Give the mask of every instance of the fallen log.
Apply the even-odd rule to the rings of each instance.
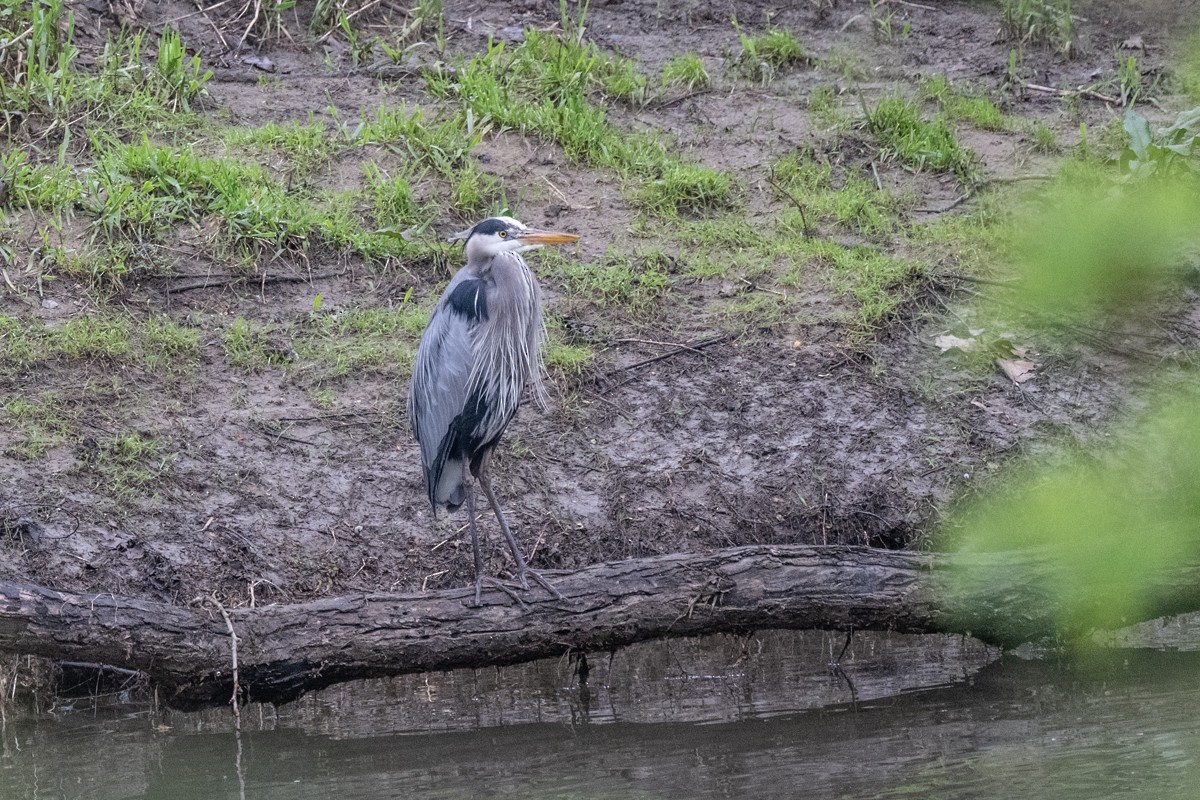
[[[246,608],[188,608],[112,595],[87,594],[0,581],[0,650],[64,660],[106,664],[146,673],[170,704],[185,707],[228,702],[236,684],[242,701],[284,702],[340,681],[460,667],[509,664],[576,651],[602,651],[653,638],[772,629],[872,629],[911,633],[965,633],[1002,646],[1072,632],[1053,593],[1054,569],[1047,560],[1027,554],[952,555],[827,546],[750,546],[709,553],[691,553],[600,564],[571,573],[546,573],[565,597],[557,601],[540,588],[523,596],[524,604],[497,588],[485,592],[483,608],[469,607],[474,588],[403,594],[352,595],[299,604]],[[1139,608],[1137,619],[1112,620],[1113,627],[1200,608],[1200,566],[1188,564],[1159,577],[1153,599]]]

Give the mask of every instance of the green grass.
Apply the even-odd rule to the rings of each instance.
[[[1025,44],[1048,47],[1070,57],[1075,53],[1075,32],[1071,12],[1071,0],[1001,0],[1001,30],[1010,39]]]
[[[902,306],[916,297],[917,289],[928,268],[924,262],[892,256],[876,248],[864,246],[846,247],[829,241],[813,241],[805,249],[819,263],[833,268],[830,279],[835,291],[854,300],[857,307],[845,318],[850,340],[857,343],[871,339],[897,317]],[[785,278],[786,284],[797,285],[809,279],[809,267],[802,263]]]
[[[808,108],[811,118],[820,125],[833,131],[839,131],[849,128],[853,120],[852,115],[844,109],[835,88],[831,86],[818,86],[811,91],[808,100]]]
[[[835,181],[833,167],[827,159],[818,159],[811,150],[805,149],[784,155],[773,164],[771,170],[771,184],[775,199],[789,203],[781,224],[803,233],[804,222],[813,227],[820,222],[832,224],[841,229],[873,236],[892,232],[897,226],[900,204],[891,194],[878,188],[871,177],[851,171]],[[793,205],[804,206],[803,215]]]
[[[602,261],[589,263],[562,258],[559,265],[565,287],[572,296],[586,298],[598,306],[621,308],[635,315],[645,314],[652,308],[654,303],[669,290],[671,278],[661,257],[654,255],[638,257],[628,255],[610,247]]]
[[[413,184],[413,177],[405,171],[395,174],[388,174],[374,162],[366,162],[362,166],[366,182],[365,193],[370,197],[372,218],[377,228],[395,231],[403,231],[429,218],[434,210],[418,200]]]
[[[914,225],[909,233],[907,244],[919,257],[931,262],[943,262],[950,272],[983,277],[992,276],[999,277],[998,270],[1004,270],[1012,254],[1014,231],[1010,211],[1021,203],[1018,191],[1014,189],[1000,189],[982,196],[975,206],[959,214],[939,216],[935,219],[920,225]]]
[[[195,367],[200,350],[199,330],[179,325],[168,316],[155,314],[143,321],[127,316],[78,316],[52,328],[39,322],[0,316],[0,362],[19,367],[29,366],[57,359],[72,361],[85,360],[104,362],[120,361],[159,374],[176,373],[190,370]]]
[[[270,326],[260,326],[239,316],[223,334],[223,342],[226,360],[232,365],[248,372],[257,372],[288,364],[289,360],[286,354],[270,343],[269,335],[275,329]]]
[[[920,106],[912,100],[901,96],[893,95],[881,98],[868,115],[868,126],[879,142],[881,157],[894,159],[920,170],[926,169],[954,174],[963,185],[971,185],[978,180],[977,158],[971,150],[960,143],[954,131],[945,118],[940,116],[930,120],[924,119]]]
[[[623,130],[608,121],[606,109],[593,102],[593,97],[612,98],[618,86],[627,82],[629,66],[620,59],[601,53],[594,44],[528,29],[522,44],[508,49],[503,43],[492,43],[486,51],[458,67],[454,73],[428,73],[427,80],[430,91],[437,97],[458,100],[473,119],[487,119],[493,124],[544,137],[561,145],[570,160],[614,171],[623,178],[638,185],[661,180],[661,187],[645,189],[638,201],[660,213],[671,215],[726,207],[733,201],[726,190],[732,186],[732,177],[684,161],[672,154],[658,136]]]
[[[550,313],[546,319],[548,337],[543,348],[543,359],[546,366],[550,371],[569,377],[581,375],[594,359],[595,354],[593,349],[585,343],[571,340],[574,339],[564,328],[561,318]]]
[[[351,374],[379,374],[403,376],[410,372],[415,356],[417,342],[428,320],[428,313],[411,302],[405,302],[397,307],[347,309],[333,314],[315,314],[296,330],[293,344],[298,359],[292,370],[307,380],[331,380]]]
[[[70,359],[88,358],[93,359],[114,359],[129,354],[131,347],[131,322],[126,318],[107,318],[84,316],[71,319],[58,328],[51,331],[50,338],[51,346],[60,354]]]
[[[1056,133],[1043,121],[1039,120],[1033,126],[1030,132],[1033,142],[1033,151],[1043,154],[1054,154],[1060,151]]]
[[[674,57],[664,64],[662,75],[662,86],[679,87],[692,91],[708,88],[711,82],[710,76],[699,56],[694,53],[689,52]]]
[[[0,353],[0,362],[20,367],[31,365],[41,360],[43,350],[42,337],[38,336],[20,319],[13,317],[0,315]]]
[[[169,472],[174,455],[165,453],[162,444],[151,435],[139,432],[133,432],[101,440],[80,467],[81,471],[91,475],[95,482],[95,487],[124,507],[151,491],[160,478]]]
[[[200,351],[200,329],[181,326],[169,317],[164,315],[153,315],[144,324],[141,330],[140,341],[143,365],[150,371],[174,373],[189,369],[194,366]]]
[[[321,121],[312,119],[311,114],[306,125],[294,120],[287,124],[271,122],[257,128],[230,128],[224,136],[228,144],[235,147],[252,147],[260,152],[286,158],[287,171],[293,174],[304,176],[331,158],[338,143]]]
[[[69,142],[69,129],[86,123],[100,123],[120,131],[141,131],[148,127],[181,129],[192,123],[193,105],[199,100],[212,73],[201,69],[199,57],[189,56],[178,34],[167,29],[152,43],[152,34],[139,32],[106,42],[90,70],[79,66],[80,51],[74,42],[75,27],[74,12],[61,0],[44,0],[33,3],[6,2],[0,9],[0,38],[13,44],[0,52],[0,93],[7,113],[18,111],[26,116],[33,131],[55,131],[52,141]]]
[[[866,80],[870,74],[861,56],[857,51],[841,47],[832,47],[820,62],[820,67],[825,70],[838,73],[847,84],[861,83]]]
[[[408,158],[411,171],[414,167],[432,171],[450,185],[452,206],[465,218],[475,219],[502,205],[503,193],[496,179],[483,171],[471,155],[472,150],[491,129],[487,118],[468,110],[428,120],[421,106],[410,107],[403,102],[394,107],[379,106],[373,115],[364,115],[351,139],[354,144],[382,146]]]
[[[645,184],[635,197],[635,201],[639,206],[653,214],[661,216],[670,216],[681,214],[705,215],[734,208],[736,204],[732,175],[700,165],[679,163],[666,166],[661,177]]]
[[[1200,28],[1196,28],[1183,41],[1178,43],[1174,49],[1172,61],[1175,65],[1175,78],[1179,91],[1186,96],[1193,105],[1200,102]]]
[[[723,330],[738,336],[744,336],[759,332],[767,332],[794,321],[791,300],[782,294],[747,289],[733,298],[717,303],[710,307],[710,315]]]
[[[944,76],[933,76],[921,80],[921,89],[926,98],[936,102],[941,112],[950,120],[966,122],[979,129],[993,131],[1003,131],[1014,130],[1017,126],[1017,121],[1003,114],[993,102],[983,95],[966,92],[952,86]]]
[[[0,404],[0,408],[12,429],[17,433],[18,439],[6,451],[9,455],[26,460],[37,459],[50,449],[64,442],[72,432],[72,424],[62,413],[62,400],[59,394],[53,391],[44,391],[37,395],[5,398]]]
[[[783,28],[771,28],[755,37],[739,32],[740,51],[732,58],[731,70],[740,77],[766,85],[785,69],[810,65],[814,62],[791,31]]]

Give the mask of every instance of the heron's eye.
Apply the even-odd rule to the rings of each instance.
[[[508,232],[504,230],[502,230],[498,232],[499,237],[503,239],[503,238],[507,238],[508,234]]]

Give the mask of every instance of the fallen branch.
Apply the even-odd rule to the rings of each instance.
[[[557,601],[541,590],[524,595],[524,606],[499,591],[486,592],[482,608],[469,607],[474,587],[424,593],[352,595],[299,604],[228,609],[228,622],[204,610],[128,598],[65,591],[0,581],[0,650],[103,664],[145,672],[171,704],[182,706],[227,704],[236,683],[231,666],[230,629],[238,630],[237,684],[243,701],[286,701],[340,681],[424,671],[509,664],[576,651],[602,651],[653,638],[768,629],[872,629],[914,633],[966,633],[991,643],[1007,645],[1072,632],[1054,593],[1056,574],[1046,561],[1030,554],[983,554],[969,557],[851,547],[751,546],[703,554],[680,554],[594,565],[573,573],[548,575],[565,598]],[[1155,577],[1155,593],[1139,614],[1146,619],[1200,608],[1200,565],[1188,564]],[[1139,619],[1111,620],[1117,628]]]

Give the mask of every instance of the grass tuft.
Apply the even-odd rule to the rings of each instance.
[[[842,229],[873,236],[892,232],[897,226],[900,203],[889,193],[879,189],[871,178],[864,174],[848,173],[835,182],[833,167],[827,159],[817,159],[810,148],[784,155],[773,164],[771,170],[771,184],[775,199],[804,207],[804,212],[789,210],[783,221],[784,226],[799,229],[821,222],[831,223]]]
[[[662,216],[674,216],[682,213],[701,215],[732,209],[736,205],[732,178],[728,173],[718,172],[705,166],[689,164],[672,164],[665,169],[661,178],[647,183],[636,197],[637,204],[651,213]]]
[[[690,91],[708,88],[710,84],[710,77],[700,57],[694,53],[688,52],[672,58],[664,65],[662,75],[662,86],[681,87]]]
[[[661,258],[634,258],[610,247],[602,261],[586,263],[564,258],[560,263],[565,285],[571,294],[590,298],[597,305],[603,307],[620,307],[635,315],[648,312],[656,300],[668,291],[672,279]]]
[[[286,365],[290,361],[286,354],[270,344],[269,335],[274,329],[269,326],[261,327],[239,316],[224,333],[223,340],[226,359],[233,366],[252,372],[258,372],[267,369]]]
[[[1001,29],[1008,38],[1022,43],[1050,48],[1068,57],[1072,57],[1076,51],[1074,26],[1071,14],[1071,0],[1001,0]]]
[[[950,120],[966,122],[982,130],[997,131],[1013,130],[1016,126],[1016,122],[1002,113],[992,101],[983,95],[968,93],[951,86],[948,80],[943,76],[933,76],[921,80],[921,88],[925,97],[937,103],[943,114]]]
[[[881,157],[896,159],[917,169],[927,169],[954,174],[963,185],[972,185],[978,181],[978,170],[975,154],[959,142],[953,130],[944,118],[940,116],[931,121],[925,120],[918,104],[907,98],[895,95],[882,98],[868,116],[868,126],[880,143]]]
[[[35,460],[51,448],[63,443],[72,432],[71,422],[61,414],[62,400],[57,392],[45,391],[38,395],[7,398],[0,403],[0,407],[16,434],[16,441],[7,448],[6,454],[25,460]]]
[[[744,33],[739,34],[741,49],[732,62],[733,71],[744,78],[767,85],[782,71],[787,68],[812,65],[813,61],[791,31],[783,28],[772,28],[757,36],[750,36]]]
[[[459,99],[468,115],[526,133],[535,133],[560,144],[571,160],[616,171],[622,178],[639,183],[662,181],[660,188],[648,190],[640,202],[667,214],[729,206],[732,177],[683,162],[655,135],[624,131],[608,121],[606,109],[592,102],[592,96],[613,97],[614,85],[626,80],[629,68],[619,59],[602,54],[595,45],[530,29],[521,45],[511,48],[497,42],[452,73],[430,73],[427,77],[430,91],[438,97]]]

